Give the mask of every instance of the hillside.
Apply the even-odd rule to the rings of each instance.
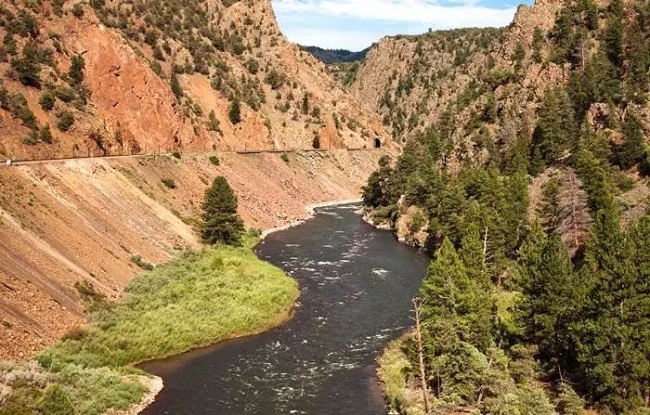
[[[149,263],[161,263],[182,250],[199,246],[196,231],[204,191],[218,173],[226,176],[238,195],[240,212],[248,226],[269,229],[305,217],[304,205],[326,201],[358,198],[360,187],[381,155],[363,148],[373,148],[375,137],[384,135],[379,118],[363,109],[330,79],[323,64],[285,39],[277,25],[270,1],[174,1],[166,0],[77,2],[54,0],[41,2],[17,1],[0,3],[0,162],[0,335],[0,359],[28,358],[84,321],[82,288],[87,283],[115,300],[125,285]],[[4,160],[45,160],[69,158],[73,160],[4,167]],[[76,159],[112,155],[135,155],[130,158],[82,160]],[[235,154],[280,149],[279,153]],[[292,152],[296,150],[320,149],[328,152]]]
[[[3,40],[0,67],[3,75],[0,99],[0,127],[3,132],[0,156],[21,159],[199,150],[247,150],[311,148],[363,148],[374,135],[382,135],[382,128],[376,117],[361,111],[353,98],[335,86],[326,74],[325,67],[308,53],[289,43],[280,33],[269,1],[190,1],[179,3],[167,0],[127,1],[94,1],[89,4],[59,1],[37,4],[21,1],[3,4],[0,8],[0,36]]]
[[[335,49],[337,50],[329,49],[325,49],[315,46],[301,46],[300,48],[310,53],[320,61],[327,65],[339,63],[351,63],[364,60],[370,48],[368,48],[358,52],[354,52],[347,50]]]
[[[468,29],[381,40],[352,75],[350,89],[369,107],[381,113],[395,140],[406,143],[396,162],[384,157],[363,192],[369,218],[390,226],[403,241],[426,247],[434,257],[420,291],[421,338],[410,334],[393,345],[383,358],[381,375],[389,387],[391,408],[402,414],[419,414],[429,405],[437,412],[568,414],[601,413],[646,413],[650,398],[648,336],[639,335],[650,322],[648,240],[649,111],[648,96],[650,69],[650,3],[643,1],[537,1],[533,7],[520,6],[511,26],[503,29]]]

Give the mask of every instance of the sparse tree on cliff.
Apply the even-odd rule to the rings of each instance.
[[[242,121],[241,114],[241,105],[239,100],[235,98],[230,105],[229,112],[229,117],[232,124],[235,125],[241,122]]]
[[[244,230],[243,222],[237,213],[237,198],[224,176],[218,176],[213,182],[212,186],[206,191],[203,206],[203,223],[201,231],[201,235],[204,242],[208,244],[224,243],[230,245],[239,245],[241,240],[241,235]]]

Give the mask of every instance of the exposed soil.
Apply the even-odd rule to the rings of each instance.
[[[83,304],[73,284],[85,280],[110,298],[118,298],[122,289],[134,275],[143,271],[130,259],[137,255],[154,264],[166,261],[176,252],[201,246],[195,230],[205,189],[218,174],[225,175],[239,197],[240,213],[248,226],[266,229],[282,226],[307,217],[306,205],[327,201],[358,198],[361,187],[383,153],[371,150],[354,152],[339,150],[326,153],[292,153],[287,164],[276,154],[220,154],[220,167],[213,166],[208,159],[209,154],[184,155],[181,161],[170,156],[123,159],[87,159],[0,169],[0,360],[28,358],[83,322]],[[173,179],[176,189],[168,189],[161,179]]]

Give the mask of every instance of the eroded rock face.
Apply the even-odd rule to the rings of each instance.
[[[36,42],[42,49],[51,51],[52,62],[41,64],[41,89],[22,85],[8,62],[0,62],[0,74],[14,73],[13,78],[2,75],[3,85],[9,93],[24,96],[39,128],[50,125],[53,137],[53,143],[40,142],[37,138],[25,140],[34,130],[20,122],[12,111],[0,108],[0,129],[3,133],[0,158],[39,159],[180,151],[245,151],[295,149],[308,149],[318,142],[321,148],[371,148],[375,136],[386,136],[381,121],[374,113],[363,110],[355,98],[337,86],[329,76],[323,64],[290,42],[280,33],[270,1],[236,2],[228,7],[220,1],[210,0],[195,4],[202,18],[190,22],[196,35],[191,42],[178,24],[156,25],[159,18],[155,10],[136,11],[131,1],[115,0],[98,9],[85,6],[83,16],[75,17],[66,6],[60,15],[46,7],[38,14],[32,14],[39,29],[34,38],[15,36],[17,56],[27,43]],[[82,56],[85,64],[82,83],[76,86],[67,75],[76,56]],[[38,102],[44,90],[51,90],[58,98],[51,110],[43,110]],[[242,122],[233,122],[230,117],[230,105],[236,97],[241,100]],[[76,121],[67,132],[57,129],[61,114],[69,111]],[[65,90],[85,90],[85,105],[75,97],[59,95]],[[12,14],[27,10],[22,0],[7,6]],[[173,76],[181,88],[179,97],[171,88]],[[126,12],[118,18],[112,12],[117,8]],[[4,37],[6,29],[0,24],[0,36]],[[174,18],[190,12],[185,9]],[[270,74],[280,79],[272,82]],[[241,44],[236,49],[231,42]]]
[[[560,0],[537,1],[534,6],[520,6],[511,25],[502,29],[465,29],[435,32],[418,36],[386,37],[373,46],[358,70],[354,81],[349,89],[368,111],[379,112],[391,135],[398,140],[406,140],[422,132],[430,125],[442,122],[448,111],[456,112],[453,135],[460,147],[470,149],[480,138],[468,128],[488,104],[487,98],[490,91],[498,105],[498,115],[513,114],[518,120],[535,119],[535,112],[549,87],[566,82],[567,71],[561,65],[536,63],[532,57],[534,32],[537,27],[545,34],[553,27],[557,12],[563,7]],[[472,88],[488,79],[489,89],[474,97]],[[524,55],[520,64],[514,60],[518,46],[524,49]],[[548,41],[544,39],[540,52],[544,57],[548,50]],[[487,121],[484,133],[493,133],[494,128]],[[480,153],[474,156],[480,162]]]

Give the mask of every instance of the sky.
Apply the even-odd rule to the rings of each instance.
[[[354,51],[362,50],[386,35],[425,33],[430,28],[434,30],[468,27],[499,27],[509,25],[519,3],[531,4],[533,0],[335,0],[272,0],[280,28],[290,41],[308,46],[318,46],[330,49],[346,49]]]

